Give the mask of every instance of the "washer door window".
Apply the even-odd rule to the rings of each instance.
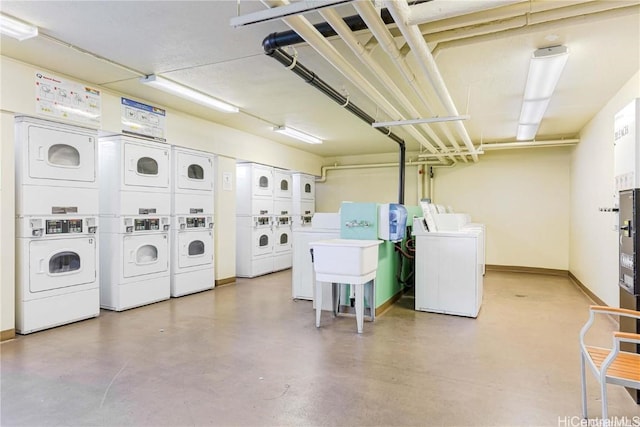
[[[178,248],[179,256],[178,265],[181,268],[212,264],[213,260],[213,236],[211,231],[202,231],[196,232],[190,231],[178,233]]]
[[[123,236],[123,260],[124,264],[123,273],[124,277],[132,277],[168,271],[168,237],[164,234],[147,234],[149,235],[127,236]]]
[[[44,292],[64,288],[79,286],[96,282],[96,239],[92,237],[80,237],[77,238],[38,240],[29,242],[29,290],[33,293]]]
[[[124,142],[124,181],[125,185],[163,188],[168,188],[169,184],[169,152],[166,148],[160,147],[152,147],[128,142]]]
[[[30,125],[28,129],[28,173],[30,178],[87,182],[94,182],[96,178],[96,142],[95,137],[80,133],[75,133],[71,130],[62,131]]]
[[[213,189],[213,163],[210,156],[205,156],[175,151],[178,171],[177,187],[180,189],[199,190],[209,191]]]
[[[269,229],[255,229],[253,234],[254,238],[253,253],[254,256],[264,255],[272,253],[273,247],[273,232]]]

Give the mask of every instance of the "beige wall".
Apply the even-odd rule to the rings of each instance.
[[[326,174],[326,180],[316,184],[316,212],[337,212],[342,201],[388,203],[397,203],[399,191],[398,154],[393,152],[388,154],[337,157],[325,159],[325,165],[331,166],[335,165],[342,169],[327,169]],[[422,175],[418,172],[423,168],[419,166],[407,166],[405,174],[405,205],[417,205],[419,200],[422,196]],[[416,153],[408,153],[406,158],[416,161]],[[379,167],[383,164],[391,164],[391,166]]]
[[[433,202],[453,207],[455,211],[469,213],[474,222],[485,223],[487,230],[487,264],[531,267],[567,270],[569,249],[570,147],[519,149],[488,152],[481,156],[478,163],[461,164],[452,168],[435,168]]]
[[[569,269],[579,280],[608,305],[619,307],[618,268],[618,252],[617,233],[614,229],[617,214],[600,212],[600,207],[612,207],[614,202],[613,124],[615,114],[633,99],[640,96],[640,72],[638,72],[602,109],[583,129],[580,136],[581,142],[574,150],[572,158],[572,175],[570,247]]]
[[[0,147],[0,186],[1,190],[0,197],[0,313],[0,331],[6,331],[14,328],[15,308],[13,302],[15,298],[15,289],[14,285],[15,279],[15,252],[13,243],[15,239],[14,224],[15,211],[14,186],[14,147],[13,143],[14,133],[14,125],[13,113],[0,112],[0,136],[2,143]],[[12,141],[6,144],[5,141]]]
[[[242,159],[318,175],[322,161],[320,157],[253,135],[187,115],[178,111],[167,109],[166,131],[168,143],[218,154],[215,221],[216,237],[216,279],[235,277],[235,159]],[[13,114],[35,115],[34,76],[36,71],[51,72],[70,79],[74,78],[19,62],[0,55],[1,84],[0,89],[0,108],[2,112],[2,125],[0,158],[2,163],[0,234],[3,242],[14,242],[14,155]],[[14,280],[15,267],[14,256],[13,245],[2,244],[0,275],[2,280],[0,287],[0,330],[5,331],[14,329],[15,289]],[[117,132],[121,129],[120,97],[128,95],[114,92],[85,81],[84,83],[102,89],[102,131]],[[234,180],[232,191],[222,191],[222,172],[231,172]]]

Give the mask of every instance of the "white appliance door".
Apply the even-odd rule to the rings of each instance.
[[[128,142],[124,142],[124,185],[164,188],[169,188],[169,150],[162,147],[152,147],[145,145],[140,145]]]
[[[301,175],[300,190],[301,194],[300,195],[301,199],[314,200],[315,198],[315,177],[311,176]]]
[[[177,157],[176,161],[178,169],[177,188],[182,189],[211,191],[213,188],[213,166],[211,158],[207,156],[204,156],[176,151]]]
[[[96,280],[96,239],[92,237],[80,237],[76,238],[36,240],[29,243],[29,286],[30,292],[35,293],[90,283]]]
[[[265,166],[255,165],[254,164],[252,173],[253,187],[253,196],[273,196],[273,169]]]
[[[213,235],[211,231],[187,231],[178,233],[178,243],[179,260],[178,265],[182,268],[211,264],[213,260]]]
[[[282,171],[276,169],[274,172],[274,197],[279,198],[284,198],[288,199],[292,198],[292,177],[291,172]]]
[[[64,131],[34,126],[30,126],[28,133],[28,149],[29,177],[34,178],[88,182],[94,182],[96,178],[96,139],[88,135],[71,131]]]
[[[273,231],[269,228],[258,228],[253,230],[253,256],[266,255],[272,253],[273,247]]]
[[[169,267],[169,252],[168,239],[166,233],[160,233],[156,234],[132,235],[123,236],[123,274],[125,278],[167,271]]]
[[[290,227],[284,227],[282,228],[276,228],[274,232],[274,251],[277,253],[291,251],[292,247],[292,233]]]

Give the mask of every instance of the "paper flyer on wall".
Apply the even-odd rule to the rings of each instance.
[[[166,122],[166,113],[164,109],[152,106],[122,97],[121,100],[121,115],[122,129],[123,133],[140,136],[147,138],[151,138],[157,141],[165,142]]]
[[[72,121],[90,125],[94,127],[100,127],[101,119],[101,92],[95,88],[89,87],[81,83],[43,72],[35,72],[35,92],[36,112],[43,115],[66,121]]]

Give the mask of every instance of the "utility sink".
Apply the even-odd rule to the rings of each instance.
[[[374,277],[378,266],[378,246],[384,241],[376,240],[331,239],[308,243],[313,250],[314,268],[317,280],[338,283],[366,283]]]

